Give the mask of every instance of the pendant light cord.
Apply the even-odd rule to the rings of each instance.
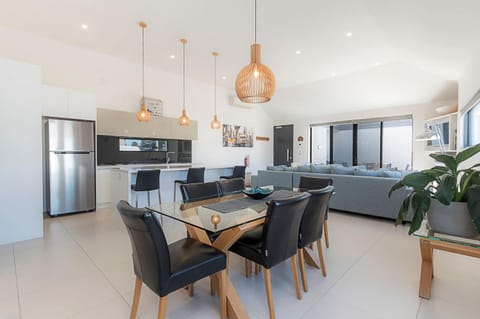
[[[145,48],[145,34],[144,36],[145,31],[145,27],[142,26],[142,93],[143,101],[142,106],[144,106],[145,90],[145,52],[144,54]]]
[[[254,9],[254,42],[256,45],[257,41],[257,0],[255,0]]]
[[[183,110],[185,110],[185,90],[186,86],[185,81],[185,73],[186,75],[185,68],[185,42],[183,42]]]
[[[218,56],[214,55],[214,109],[215,117],[217,114],[217,91],[216,93],[217,87],[217,57]]]

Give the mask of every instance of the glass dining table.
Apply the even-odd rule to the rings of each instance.
[[[164,216],[175,220],[184,223],[190,237],[196,239],[221,251],[227,253],[230,247],[246,232],[264,223],[267,210],[267,206],[266,201],[273,199],[286,198],[300,193],[293,189],[275,188],[275,191],[269,196],[261,200],[255,200],[248,197],[242,193],[238,193],[221,197],[188,203],[164,203],[147,208],[155,213],[160,217]],[[249,318],[248,313],[242,303],[235,288],[227,275],[225,291],[227,299],[227,313],[229,318],[238,318],[240,319]]]

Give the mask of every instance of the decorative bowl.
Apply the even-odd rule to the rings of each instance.
[[[243,193],[253,199],[262,199],[270,195],[273,191],[273,190],[258,188],[260,187],[256,187],[251,189],[245,190],[243,190]]]

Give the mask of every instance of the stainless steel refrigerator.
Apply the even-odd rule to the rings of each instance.
[[[45,197],[45,208],[50,216],[54,216],[71,213],[93,211],[96,207],[95,173],[96,169],[95,158],[95,135],[94,122],[90,121],[55,119],[44,119],[44,143],[45,147],[44,151]]]

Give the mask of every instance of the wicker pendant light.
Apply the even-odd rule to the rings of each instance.
[[[144,91],[145,93],[145,67],[144,58],[145,40],[144,42],[145,37],[144,32],[145,34],[145,29],[148,25],[144,22],[139,22],[139,25],[142,29],[142,95],[141,106],[140,110],[136,114],[137,120],[140,122],[146,122],[150,121],[150,113],[144,104],[145,96]]]
[[[182,42],[183,48],[183,104],[182,113],[180,117],[178,118],[178,122],[180,126],[186,126],[190,125],[190,118],[186,115],[185,90],[186,77],[185,72],[185,46],[187,42],[187,39],[180,39],[181,44]]]
[[[217,85],[216,78],[217,80],[216,64],[216,60],[219,54],[218,52],[213,52],[212,54],[214,57],[214,117],[210,124],[211,129],[219,129],[221,125],[221,124],[217,117],[216,106],[217,106],[216,99],[216,89]]]
[[[254,25],[255,33],[255,39],[254,44],[251,45],[251,59],[250,64],[243,68],[237,76],[235,86],[236,93],[238,97],[242,102],[251,103],[262,103],[270,101],[275,91],[275,77],[272,71],[266,66],[261,63],[261,47],[259,43],[258,45],[256,40],[257,1],[255,0],[255,21]]]

